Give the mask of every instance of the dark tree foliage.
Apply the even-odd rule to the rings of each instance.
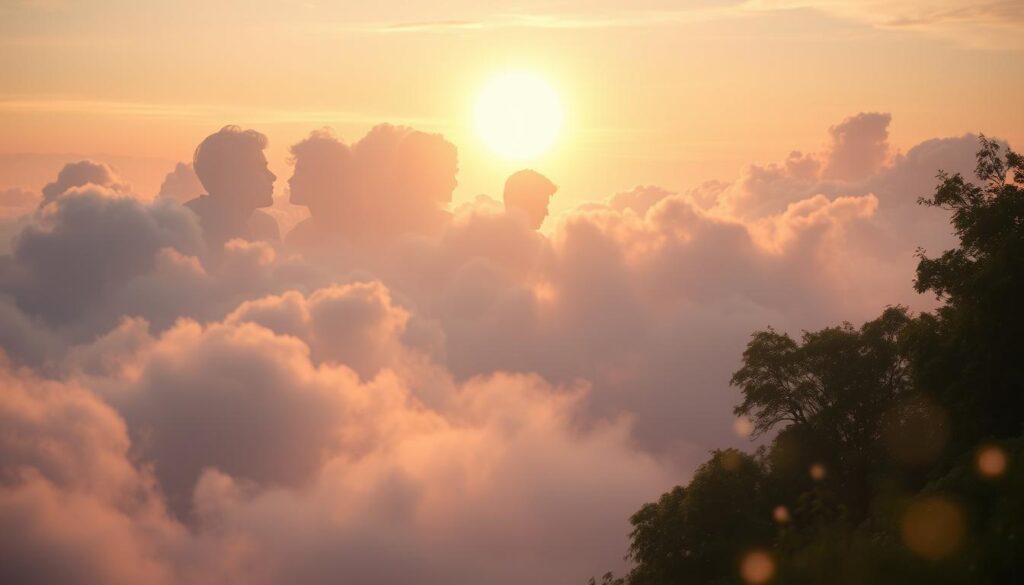
[[[711,459],[699,468],[687,488],[678,487],[663,495],[658,502],[643,506],[631,519],[633,527],[629,557],[636,562],[636,567],[628,576],[629,583],[648,585],[737,583],[736,561],[746,549],[770,546],[775,531],[769,513],[765,511],[768,501],[765,482],[766,470],[757,458],[733,449],[714,451]]]
[[[920,386],[935,393],[945,403],[963,413],[956,426],[956,439],[966,445],[982,436],[1016,437],[1024,430],[1024,270],[1024,158],[1011,151],[1002,159],[998,143],[982,137],[976,172],[980,185],[967,182],[959,175],[939,174],[941,183],[933,197],[922,202],[949,210],[962,245],[933,259],[921,254],[915,287],[920,292],[931,291],[946,301],[920,345]]]
[[[771,329],[755,333],[743,356],[743,367],[733,375],[732,383],[741,389],[744,399],[734,410],[735,414],[749,416],[758,435],[787,424],[785,436],[772,450],[775,460],[787,457],[797,464],[797,475],[802,479],[810,465],[821,464],[829,476],[828,483],[841,491],[849,513],[864,514],[869,503],[872,473],[880,463],[880,439],[886,412],[911,393],[909,366],[904,339],[912,321],[905,308],[889,308],[878,318],[857,329],[848,323],[814,332],[805,332],[800,343]]]
[[[822,440],[841,457],[842,453],[867,449],[878,440],[880,417],[886,409],[910,391],[909,366],[903,341],[910,319],[905,308],[889,308],[877,319],[856,329],[848,323],[814,332],[804,332],[801,343],[771,329],[755,333],[743,355],[743,367],[734,374],[731,383],[741,389],[745,400],[734,409],[735,414],[751,417],[756,434],[762,434],[785,422],[814,429],[817,440]]]
[[[734,412],[753,421],[756,436],[775,433],[770,445],[751,456],[735,450],[715,451],[686,487],[678,486],[631,517],[630,573],[620,578],[605,574],[602,585],[710,584],[743,583],[738,568],[745,550],[771,550],[775,564],[771,582],[791,584],[1024,583],[1024,258],[1024,158],[982,136],[975,182],[940,172],[936,194],[920,202],[948,210],[961,245],[932,259],[921,250],[915,289],[933,292],[944,303],[934,314],[912,315],[903,307],[889,307],[876,319],[856,328],[848,323],[803,334],[798,340],[772,329],[755,332],[732,379],[744,397]],[[997,457],[982,465],[983,453]]]

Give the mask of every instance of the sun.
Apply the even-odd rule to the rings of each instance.
[[[475,110],[475,127],[482,140],[491,150],[508,159],[519,160],[532,159],[547,152],[555,142],[562,128],[563,114],[560,99],[553,87],[542,78],[527,72],[510,72],[491,79],[479,94]]]

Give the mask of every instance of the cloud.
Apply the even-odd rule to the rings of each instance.
[[[115,170],[105,163],[86,160],[73,163],[68,163],[61,169],[56,180],[44,186],[42,190],[43,199],[40,205],[44,206],[52,202],[71,189],[91,185],[104,188],[114,193],[127,193],[131,187],[121,181]]]
[[[108,336],[73,353],[77,371],[69,381],[49,382],[41,390],[54,396],[43,402],[32,378],[0,405],[29,401],[5,419],[6,440],[0,472],[21,471],[0,493],[0,514],[24,531],[13,550],[23,556],[1,569],[9,576],[37,575],[87,583],[90,579],[213,582],[218,580],[334,582],[341,573],[357,583],[416,576],[421,583],[445,583],[464,578],[510,584],[532,576],[545,583],[587,578],[619,550],[625,519],[637,502],[650,497],[670,478],[666,469],[632,445],[628,420],[587,421],[581,418],[586,386],[556,388],[536,376],[496,374],[446,386],[450,395],[442,408],[425,406],[399,372],[384,373],[365,383],[344,366],[314,363],[304,342],[251,323],[180,324],[156,338],[149,335],[144,322],[128,321]],[[80,526],[107,537],[88,540]],[[57,568],[36,561],[44,550]],[[161,492],[178,519],[166,515]],[[568,542],[587,542],[585,547],[565,550]],[[114,364],[111,351],[123,357]]]
[[[200,253],[202,246],[194,221],[183,208],[161,203],[147,205],[107,187],[88,183],[63,190],[56,186],[48,192],[61,194],[48,202],[40,215],[16,236],[11,257],[0,275],[0,283],[23,311],[52,325],[64,324],[80,316],[94,304],[135,276],[151,269],[160,250],[169,247],[193,254]],[[70,166],[65,168],[58,181],[46,187],[75,183],[79,176],[67,172]],[[105,167],[73,167],[91,172]]]
[[[286,578],[324,584],[343,574],[355,582],[389,582],[412,577],[423,583],[478,582],[500,583],[584,581],[597,568],[597,551],[621,548],[621,536],[614,531],[631,502],[651,485],[668,477],[650,459],[628,448],[628,429],[615,423],[586,433],[572,431],[571,420],[579,395],[552,395],[552,389],[535,378],[498,376],[476,381],[462,388],[448,419],[410,415],[405,431],[392,431],[378,447],[359,460],[335,459],[326,465],[319,480],[301,497],[277,490],[255,494],[221,474],[207,473],[196,490],[197,507],[218,527],[218,535],[228,540],[243,539],[256,544],[242,576],[255,582],[276,582]],[[587,543],[579,547],[565,547],[568,542]]]
[[[244,303],[227,317],[226,322],[233,323],[255,322],[278,333],[299,337],[311,347],[315,361],[340,363],[349,366],[365,378],[372,378],[376,373],[399,357],[403,349],[401,338],[410,315],[403,309],[392,304],[388,290],[379,283],[357,283],[317,290],[307,298],[293,291],[277,297],[269,297]]]
[[[171,583],[169,566],[160,561],[160,550],[180,537],[178,529],[168,521],[147,477],[126,459],[131,446],[125,425],[117,413],[86,389],[59,381],[43,380],[25,370],[15,370],[4,360],[0,365],[0,422],[5,430],[0,436],[0,520],[5,528],[0,535],[0,579],[5,582],[124,583]]]
[[[466,34],[506,29],[571,30],[672,27],[687,24],[753,18],[778,11],[811,10],[836,18],[862,23],[879,29],[912,31],[971,47],[1006,50],[1018,50],[1024,48],[1019,36],[1024,24],[1024,10],[1016,0],[885,0],[726,0],[693,3],[689,6],[679,7],[679,3],[659,3],[604,10],[590,6],[586,12],[574,11],[572,4],[564,5],[560,11],[535,10],[529,13],[477,13],[451,19],[347,24],[346,29],[366,30],[383,34]]]
[[[154,461],[154,470],[174,510],[185,513],[198,474],[209,465],[241,478],[269,484],[295,485],[312,476],[340,437],[341,428],[335,428],[344,407],[345,386],[354,386],[357,378],[347,370],[313,372],[308,361],[308,347],[292,338],[274,336],[269,330],[253,326],[211,326],[206,329],[194,323],[181,323],[146,347],[133,367],[138,378],[110,398],[124,414],[137,439],[144,458]]]
[[[341,233],[311,246],[230,240],[215,261],[208,255],[194,217],[171,197],[141,203],[102,167],[85,166],[92,179],[57,178],[54,198],[28,218],[0,265],[0,388],[0,521],[19,530],[2,536],[0,580],[83,582],[334,582],[342,575],[352,582],[583,582],[619,553],[636,506],[684,479],[712,446],[747,444],[733,433],[731,376],[751,331],[770,325],[791,332],[871,317],[889,303],[930,306],[909,288],[916,245],[941,248],[952,241],[944,211],[916,206],[916,198],[933,190],[936,170],[971,170],[976,136],[928,140],[901,154],[887,145],[888,114],[859,114],[831,127],[819,152],[795,152],[775,163],[749,165],[736,175],[683,193],[646,185],[553,216],[550,235],[538,232],[487,196],[440,214],[453,178],[452,151],[442,138],[384,124],[350,147],[359,169],[337,175],[348,191],[323,190],[355,213],[330,226]]]
[[[165,197],[181,203],[188,201],[204,193],[204,189],[193,169],[191,163],[184,163],[178,162],[173,170],[167,174],[159,190],[158,197]]]
[[[888,155],[888,126],[891,121],[891,115],[880,113],[862,113],[846,119],[842,123],[829,129],[831,143],[823,171],[823,177],[827,179],[852,180],[863,179],[875,173],[884,166]]]
[[[974,47],[1016,50],[1024,48],[1020,33],[1024,26],[1024,8],[1014,0],[990,0],[986,1],[962,0],[910,0],[894,1],[872,0],[747,0],[743,7],[747,11],[782,10],[810,8],[843,18],[865,22],[879,28],[912,30]]]
[[[30,470],[34,475],[62,488],[72,488],[99,495],[110,501],[130,496],[139,488],[136,470],[124,459],[131,445],[124,423],[116,413],[102,401],[84,389],[56,381],[43,380],[28,371],[13,369],[7,359],[0,356],[0,385],[4,390],[0,395],[0,413],[5,431],[0,438],[0,466],[6,475],[15,477]]]

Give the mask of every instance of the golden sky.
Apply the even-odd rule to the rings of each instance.
[[[935,190],[939,169],[971,177],[981,133],[1024,145],[1024,0],[433,0],[285,1],[0,0],[0,583],[254,583],[581,584],[610,570],[623,575],[631,515],[674,485],[687,483],[713,448],[758,449],[764,411],[747,419],[737,370],[746,355],[823,355],[758,330],[822,339],[849,354],[857,327],[892,306],[930,312],[943,301],[912,288],[922,249],[930,258],[959,245],[948,208],[917,204]],[[930,343],[946,344],[947,317],[906,322],[886,310],[886,343],[908,331]],[[918,409],[941,432],[943,409],[921,400],[934,391],[914,382],[881,420]],[[528,145],[507,140],[524,122],[502,109],[507,102],[532,103],[540,124]],[[841,481],[851,473],[827,461],[807,461],[811,480]],[[442,134],[458,147],[459,183],[448,211],[456,161],[451,145],[435,136],[388,127],[366,132],[384,121]],[[779,501],[751,499],[755,527],[790,497],[754,486]],[[741,574],[761,582],[769,556],[742,555]],[[502,158],[547,143],[553,125],[562,127],[551,146],[526,163]],[[528,165],[540,173],[516,173],[507,206],[475,195],[501,195],[506,176]],[[822,378],[838,404],[868,379],[845,385]],[[744,462],[740,476],[783,484],[804,475],[751,475]],[[337,133],[317,132],[299,146],[294,176],[288,148],[326,125]],[[196,166],[178,165],[210,134]],[[980,461],[989,480],[1007,470]],[[150,200],[173,168],[163,196]],[[286,205],[290,179],[298,204]]]
[[[732,178],[745,163],[781,160],[792,150],[814,151],[824,142],[827,128],[860,111],[891,112],[891,144],[903,150],[926,138],[984,132],[1020,144],[1024,138],[1024,35],[1021,2],[946,0],[765,0],[496,2],[489,0],[378,2],[41,1],[3,2],[0,12],[0,155],[19,153],[127,156],[186,161],[201,138],[228,122],[255,128],[269,135],[271,167],[287,178],[287,147],[313,129],[329,125],[350,142],[378,122],[402,123],[444,134],[459,147],[461,172],[456,201],[499,190],[504,176],[522,164],[505,161],[484,147],[472,126],[473,100],[490,78],[512,68],[542,75],[559,92],[565,108],[565,129],[551,152],[529,163],[552,177],[562,188],[555,209],[647,183],[678,191],[712,178]],[[130,177],[135,184],[151,188],[157,177]],[[16,178],[0,176],[0,184],[16,183]]]

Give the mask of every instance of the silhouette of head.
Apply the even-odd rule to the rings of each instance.
[[[330,129],[323,129],[312,132],[308,138],[292,146],[290,150],[294,166],[294,170],[289,182],[291,204],[308,206],[313,217],[326,219],[338,211],[351,181],[350,172],[350,152],[348,147],[334,136]]]
[[[193,161],[194,170],[209,195],[234,209],[249,210],[273,205],[273,184],[276,177],[267,167],[267,161],[262,151],[267,145],[266,136],[253,130],[245,130],[230,125],[209,136],[196,148]]]
[[[557,187],[551,181],[541,174],[533,170],[525,169],[512,174],[506,181],[504,191],[504,203],[507,211],[515,210],[525,215],[532,229],[539,229],[548,214],[548,206],[551,196],[557,191]]]
[[[457,185],[458,160],[456,147],[438,134],[430,134],[418,131],[410,131],[399,143],[396,157],[398,189],[402,196],[412,198],[409,203],[427,205],[446,204],[451,201],[453,191]]]

